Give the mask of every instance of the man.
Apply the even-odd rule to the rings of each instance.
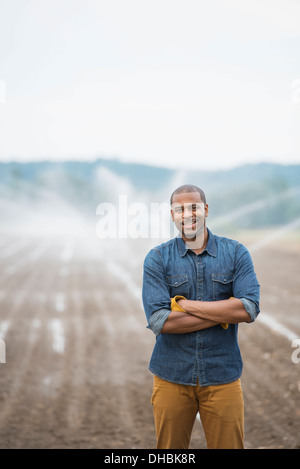
[[[259,287],[250,255],[246,248],[236,241],[212,234],[206,225],[208,209],[204,192],[196,186],[184,185],[176,189],[171,196],[171,216],[179,232],[177,237],[152,249],[147,255],[144,262],[143,300],[148,326],[157,336],[149,367],[154,376],[152,400],[158,449],[188,449],[196,414],[199,412],[208,448],[215,449],[244,449],[244,405],[240,379],[243,365],[237,338],[238,322],[253,323],[259,312]]]

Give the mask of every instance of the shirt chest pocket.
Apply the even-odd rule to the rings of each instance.
[[[170,293],[170,297],[175,297],[173,296],[179,295],[183,296],[187,298],[189,297],[189,287],[188,276],[186,275],[179,275],[175,276],[170,276],[166,277],[166,282],[168,286]]]
[[[212,274],[213,298],[214,301],[227,299],[233,296],[233,274],[227,274],[229,273],[221,274],[223,273],[217,274]]]

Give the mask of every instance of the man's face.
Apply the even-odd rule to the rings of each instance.
[[[172,202],[171,212],[172,218],[177,228],[185,241],[197,241],[201,242],[204,238],[204,230],[206,226],[205,220],[208,215],[208,205],[203,203],[199,192],[193,192],[189,193],[184,193],[174,194]]]

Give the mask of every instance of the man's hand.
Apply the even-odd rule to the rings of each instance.
[[[187,299],[183,296],[178,295],[173,298],[171,298],[171,311],[178,311],[187,312],[179,305],[178,301],[181,299]]]

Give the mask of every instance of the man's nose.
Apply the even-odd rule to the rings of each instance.
[[[183,216],[184,218],[191,217],[193,214],[192,209],[187,207],[185,207],[183,211]]]

